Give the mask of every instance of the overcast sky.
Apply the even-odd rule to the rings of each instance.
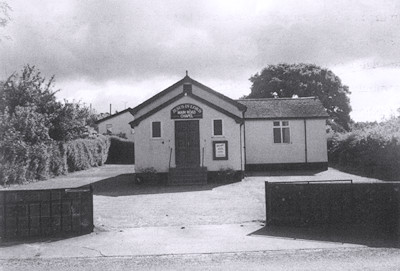
[[[23,0],[6,0],[13,10],[11,14],[12,22],[5,28],[0,30],[0,35],[11,37],[0,41],[0,79],[4,79],[15,71],[20,71],[26,63],[37,66],[45,76],[56,75],[56,87],[61,89],[57,98],[91,104],[99,112],[107,112],[112,102],[113,111],[135,106],[184,77],[186,69],[192,78],[234,99],[251,92],[249,78],[269,64],[302,62],[313,63],[330,69],[342,79],[343,84],[348,85],[351,92],[352,118],[357,121],[378,120],[393,115],[400,106],[400,0],[329,1],[235,0],[185,1],[150,0],[138,1],[96,0],[92,1],[58,0],[27,1]]]

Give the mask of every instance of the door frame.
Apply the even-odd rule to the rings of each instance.
[[[187,167],[200,167],[201,158],[200,155],[201,154],[200,149],[200,121],[195,119],[191,119],[189,120],[175,120],[174,123],[175,145],[175,163],[176,167],[184,168]],[[177,158],[179,154],[178,155],[177,138],[178,134],[177,133],[177,122],[184,123],[182,122],[189,123],[197,123],[197,143],[198,147],[194,148],[186,148],[185,151],[185,158],[189,157],[191,156],[186,154],[188,153],[186,152],[193,151],[192,155],[196,157],[197,157],[194,162],[195,163],[182,163],[178,164]],[[190,143],[190,140],[194,138],[188,138],[191,134],[189,131],[188,127],[186,126],[185,134],[186,138],[186,143]],[[194,137],[195,141],[196,137]],[[181,149],[178,150],[181,151]]]

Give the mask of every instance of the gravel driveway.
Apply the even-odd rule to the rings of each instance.
[[[212,184],[201,186],[164,186],[134,185],[132,173],[109,179],[99,187],[95,187],[94,204],[94,220],[97,230],[119,230],[124,228],[141,227],[174,226],[220,224],[237,224],[256,221],[261,222],[265,220],[264,181],[285,181],[324,180],[336,180],[351,179],[356,182],[380,182],[377,180],[344,173],[334,169],[329,169],[328,171],[318,172],[300,172],[296,171],[288,172],[275,172],[272,177],[265,173],[247,177],[240,182],[228,184]]]

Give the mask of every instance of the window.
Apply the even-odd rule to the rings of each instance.
[[[287,121],[274,121],[273,124],[273,129],[274,143],[290,143],[290,131],[289,122]]]
[[[112,134],[112,124],[106,124],[106,133],[108,134]]]
[[[213,136],[222,136],[223,134],[223,132],[222,119],[215,119],[217,120],[213,120]]]
[[[152,122],[152,138],[161,138],[161,122],[159,121],[156,121]]]

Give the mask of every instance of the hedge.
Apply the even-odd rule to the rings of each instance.
[[[400,181],[400,138],[399,127],[395,121],[395,126],[391,123],[387,123],[383,125],[378,125],[368,129],[358,130],[344,134],[335,134],[329,138],[328,142],[329,150],[329,163],[333,166],[343,170],[362,174],[366,176],[378,178],[386,180]]]
[[[69,172],[77,171],[87,169],[91,167],[99,166],[104,165],[107,159],[110,142],[108,138],[103,136],[95,140],[84,139],[80,139],[69,142],[66,147],[67,153],[67,164]]]
[[[75,171],[86,169],[91,167],[103,165],[106,161],[110,144],[110,139],[104,136],[100,136],[94,139],[80,139],[63,143],[55,142],[44,144],[29,145],[22,141],[0,141],[0,185],[19,184],[30,181],[41,180]]]
[[[108,157],[106,163],[109,164],[134,164],[135,162],[134,151],[134,142],[118,137],[110,137],[111,141]]]

